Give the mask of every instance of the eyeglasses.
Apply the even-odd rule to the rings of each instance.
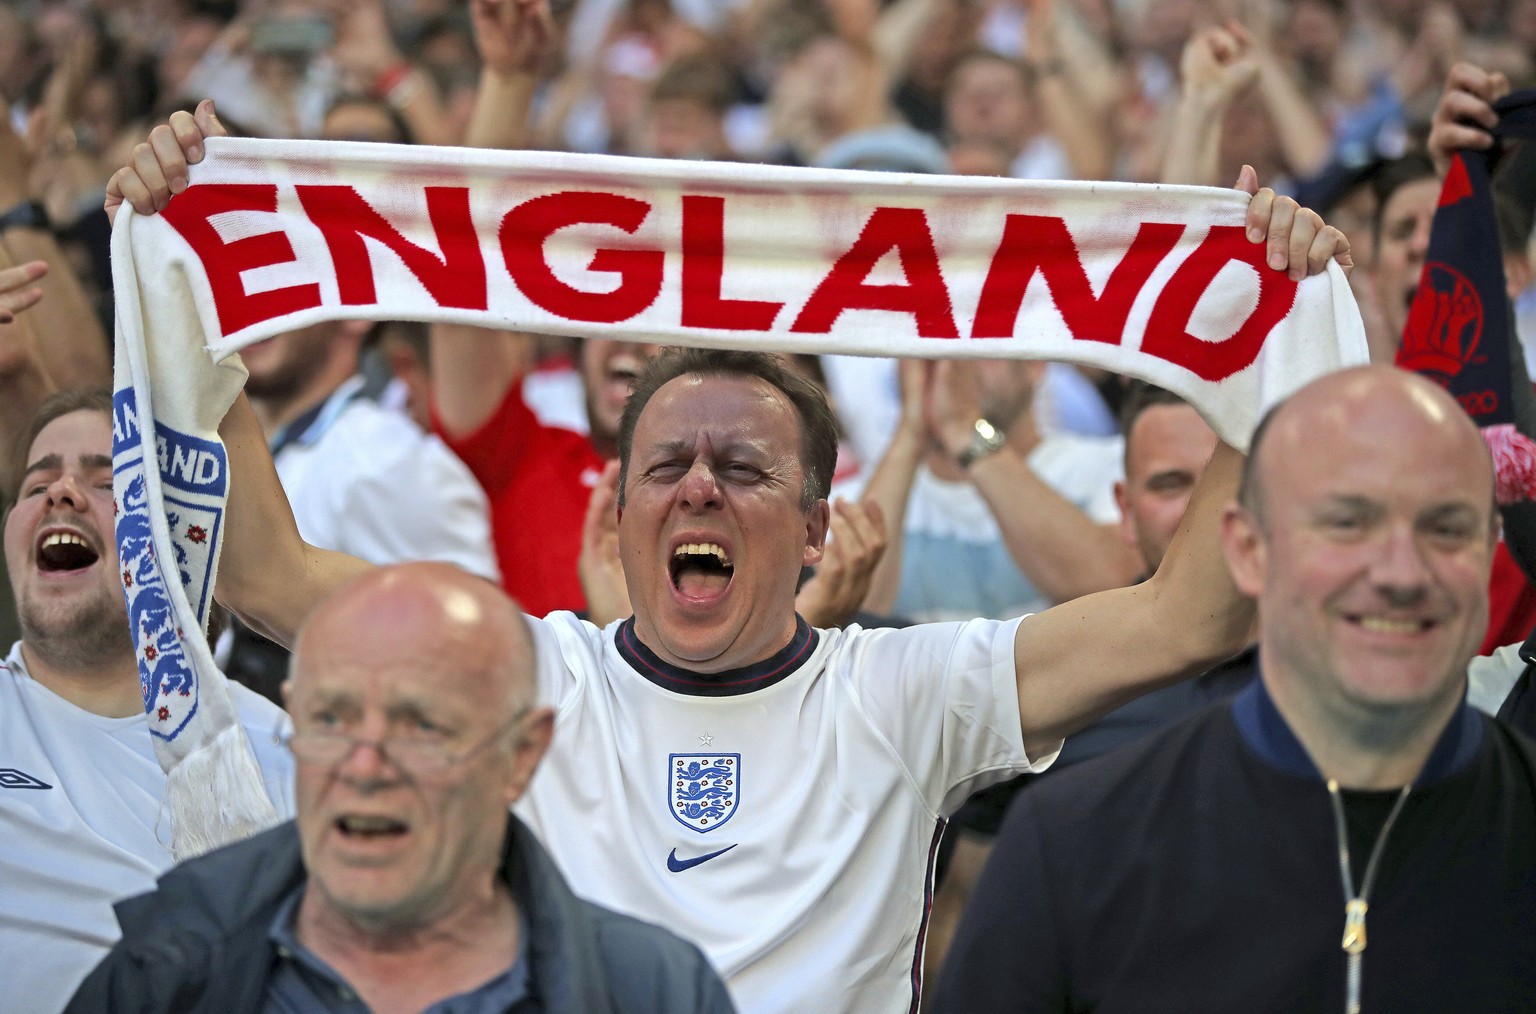
[[[300,762],[330,766],[337,765],[352,754],[358,746],[371,746],[396,767],[411,777],[430,777],[443,774],[468,761],[513,730],[533,709],[526,705],[505,722],[466,748],[454,750],[439,740],[395,736],[377,740],[353,736],[337,730],[291,727],[276,732],[274,738]]]

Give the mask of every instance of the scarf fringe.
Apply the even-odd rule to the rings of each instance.
[[[178,863],[275,826],[280,820],[265,791],[263,779],[242,727],[237,723],[221,730],[212,740],[189,753],[168,771],[162,810],[170,820],[172,854]]]

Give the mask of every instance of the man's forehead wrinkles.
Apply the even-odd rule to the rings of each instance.
[[[650,446],[652,453],[671,454],[692,450],[695,446],[695,441],[679,437],[670,439],[653,441]]]
[[[712,433],[707,426],[701,426],[691,438],[681,437],[656,440],[650,444],[651,454],[663,455],[693,453],[700,449],[701,445],[717,456],[739,453],[746,450],[762,451],[769,442],[766,437],[740,433]]]

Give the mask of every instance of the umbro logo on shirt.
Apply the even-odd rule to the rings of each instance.
[[[0,768],[0,788],[9,789],[51,789],[53,786],[17,769],[9,768]]]
[[[667,861],[667,869],[673,873],[680,873],[713,859],[736,847],[736,843],[719,850],[691,859],[678,859],[675,847],[669,855]]]

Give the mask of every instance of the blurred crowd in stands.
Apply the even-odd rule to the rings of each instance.
[[[529,147],[587,152],[1059,179],[1228,184],[1243,161],[1255,165],[1263,182],[1319,211],[1349,234],[1358,262],[1369,263],[1369,176],[1374,165],[1421,142],[1449,67],[1465,59],[1520,86],[1536,68],[1536,0],[983,0],[558,0],[551,9],[556,38],[540,52]],[[470,6],[451,0],[87,0],[0,1],[0,87],[22,145],[0,167],[11,188],[23,171],[56,226],[65,229],[106,313],[101,189],[149,127],[204,96],[215,99],[224,123],[236,134],[456,144],[464,139],[481,75]],[[1366,279],[1356,276],[1368,322],[1379,326]],[[1201,146],[1216,145],[1215,176]]]

